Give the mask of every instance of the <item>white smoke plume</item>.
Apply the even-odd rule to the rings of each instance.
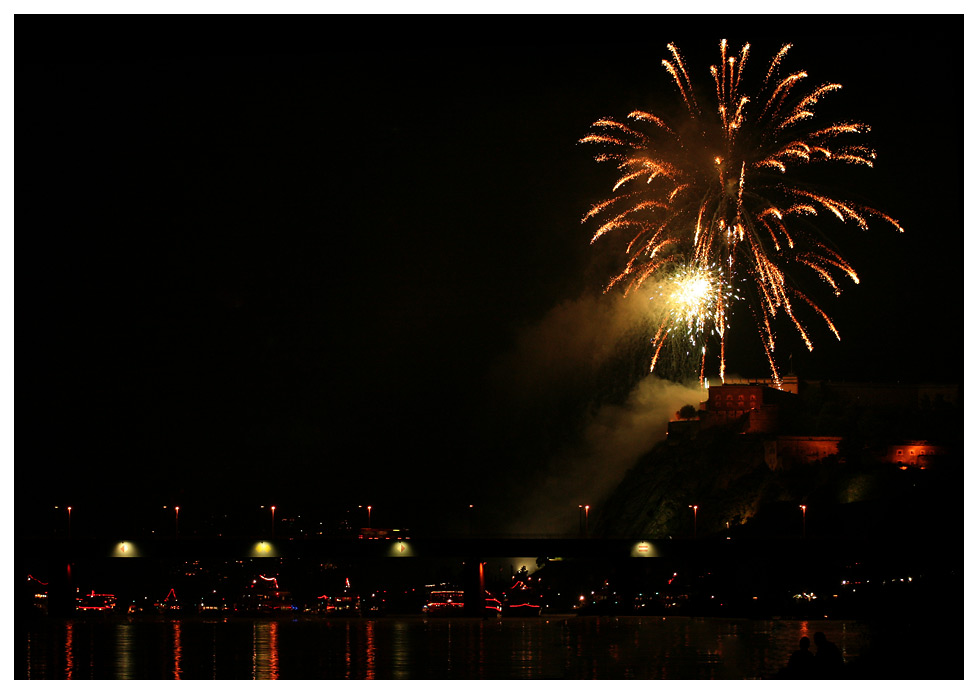
[[[698,405],[706,395],[697,385],[683,386],[650,374],[631,384],[625,380],[615,385],[622,397],[603,402],[596,392],[608,391],[601,379],[615,379],[614,369],[605,368],[615,359],[620,360],[626,349],[626,367],[633,356],[646,368],[652,353],[625,347],[638,328],[648,324],[650,310],[648,297],[635,294],[627,298],[609,295],[587,296],[560,304],[520,334],[513,349],[497,363],[492,375],[497,408],[509,410],[513,428],[523,428],[524,434],[567,435],[566,442],[547,440],[546,459],[527,460],[526,479],[531,482],[524,490],[518,511],[509,514],[506,531],[516,533],[564,533],[577,531],[579,504],[590,504],[592,511],[621,481],[640,456],[666,437],[667,423],[684,404]],[[576,428],[572,433],[553,425],[569,401],[589,403],[581,420],[570,419]],[[627,379],[636,379],[634,367]]]
[[[648,319],[648,299],[635,293],[626,298],[610,295],[586,296],[559,304],[548,312],[540,321],[524,329],[518,336],[515,346],[496,366],[491,376],[510,404],[524,402],[530,404],[564,382],[597,370],[619,347],[619,342],[628,332]]]
[[[587,424],[581,447],[552,462],[548,476],[535,490],[510,530],[521,533],[563,533],[577,531],[579,521],[579,505],[589,504],[592,521],[602,500],[614,490],[637,460],[658,442],[665,439],[668,422],[683,405],[698,403],[706,397],[701,388],[679,385],[650,374],[638,383],[624,404],[601,406]]]

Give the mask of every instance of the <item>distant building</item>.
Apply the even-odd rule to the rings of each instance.
[[[779,409],[793,398],[793,394],[766,385],[753,383],[740,383],[710,386],[707,402],[703,403],[705,410],[701,416],[702,426],[730,425],[736,424],[742,433],[772,433],[777,431]]]
[[[778,469],[791,466],[795,464],[813,463],[838,454],[841,437],[831,436],[800,436],[778,435],[774,441],[775,445],[775,459],[766,461],[771,469]]]
[[[829,394],[837,395],[853,404],[888,409],[905,409],[919,411],[927,411],[949,406],[958,406],[960,389],[958,385],[934,384],[871,383],[847,382],[841,383],[828,381],[805,381],[805,388],[816,387]]]
[[[764,460],[772,470],[819,461],[838,455],[841,436],[786,435],[779,433],[779,420],[782,409],[790,405],[801,389],[814,387],[859,405],[882,409],[899,409],[926,411],[958,406],[960,388],[956,385],[801,382],[794,376],[787,376],[778,389],[771,380],[728,380],[722,385],[709,387],[707,400],[701,404],[698,420],[682,420],[669,422],[668,437],[673,442],[694,437],[699,429],[715,426],[731,427],[740,433],[769,435],[764,442]],[[891,444],[880,456],[880,462],[896,464],[905,469],[911,467],[923,468],[949,453],[945,447],[923,440]]]
[[[903,467],[914,467],[923,469],[948,453],[945,447],[922,440],[916,440],[888,446],[882,462],[894,463]]]

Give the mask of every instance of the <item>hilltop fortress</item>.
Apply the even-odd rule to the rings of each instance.
[[[960,386],[944,384],[858,383],[839,383],[827,381],[802,381],[792,375],[786,377],[779,389],[768,379],[741,380],[729,379],[722,385],[708,387],[708,398],[701,403],[695,419],[678,419],[668,424],[668,438],[672,442],[695,437],[700,430],[710,427],[729,427],[743,434],[757,434],[764,440],[765,463],[773,470],[801,463],[814,462],[833,456],[845,456],[839,447],[845,436],[840,432],[826,432],[818,430],[832,427],[818,426],[810,412],[802,417],[792,415],[814,401],[826,414],[822,418],[844,416],[844,411],[874,412],[885,418],[895,413],[918,420],[934,421],[960,412]],[[947,442],[929,426],[915,426],[898,436],[890,432],[886,441],[875,441],[871,451],[872,457],[879,462],[908,467],[925,468],[949,453]]]

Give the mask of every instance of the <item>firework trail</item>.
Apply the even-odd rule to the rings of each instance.
[[[601,118],[580,142],[598,145],[597,162],[612,162],[620,172],[609,198],[593,206],[581,221],[599,224],[591,243],[610,233],[624,234],[626,259],[623,270],[609,281],[606,291],[622,283],[626,294],[648,283],[655,286],[660,310],[650,369],[654,370],[664,344],[680,341],[700,353],[700,378],[702,382],[710,335],[718,338],[720,378],[725,372],[725,338],[733,302],[741,297],[737,287],[744,287],[775,383],[781,382],[774,356],[774,320],[781,312],[789,318],[810,351],[812,340],[796,309],[801,306],[821,319],[838,340],[839,334],[826,312],[786,278],[790,267],[808,267],[838,295],[840,276],[858,283],[856,272],[840,255],[820,240],[811,221],[822,213],[867,230],[870,218],[878,217],[903,232],[898,222],[880,211],[820,193],[794,178],[798,168],[821,163],[872,167],[876,153],[858,140],[870,127],[853,121],[813,126],[815,103],[842,86],[831,82],[810,90],[804,88],[807,72],[783,73],[782,62],[791,46],[785,44],[769,64],[759,87],[748,96],[742,85],[750,44],[729,54],[726,40],[720,42],[720,65],[710,67],[714,88],[709,99],[698,98],[678,48],[669,43],[671,59],[662,61],[680,95],[685,113],[672,123],[647,111],[633,110],[624,121]]]

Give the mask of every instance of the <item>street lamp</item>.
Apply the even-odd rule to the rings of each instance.
[[[368,519],[367,526],[368,528],[372,527],[371,524],[371,514],[372,506],[368,505],[366,506],[362,505],[358,505],[358,508],[365,508],[367,509],[367,513]]]
[[[179,537],[179,513],[180,507],[175,505],[174,509],[175,511],[175,537]]]
[[[694,517],[694,539],[696,538],[697,532],[697,519],[698,505],[689,505],[689,508],[693,509]]]
[[[274,539],[275,531],[275,512],[276,508],[273,504],[270,508],[271,512],[271,535]]]
[[[67,516],[68,521],[67,523],[68,537],[70,540],[71,532],[71,515],[72,507],[68,505],[67,510]]]
[[[586,537],[588,533],[588,525],[589,505],[579,505],[579,509],[583,509],[584,515],[584,533]]]
[[[803,531],[802,535],[804,539],[806,535],[806,517],[807,505],[799,505],[800,510],[801,509],[803,517]]]

